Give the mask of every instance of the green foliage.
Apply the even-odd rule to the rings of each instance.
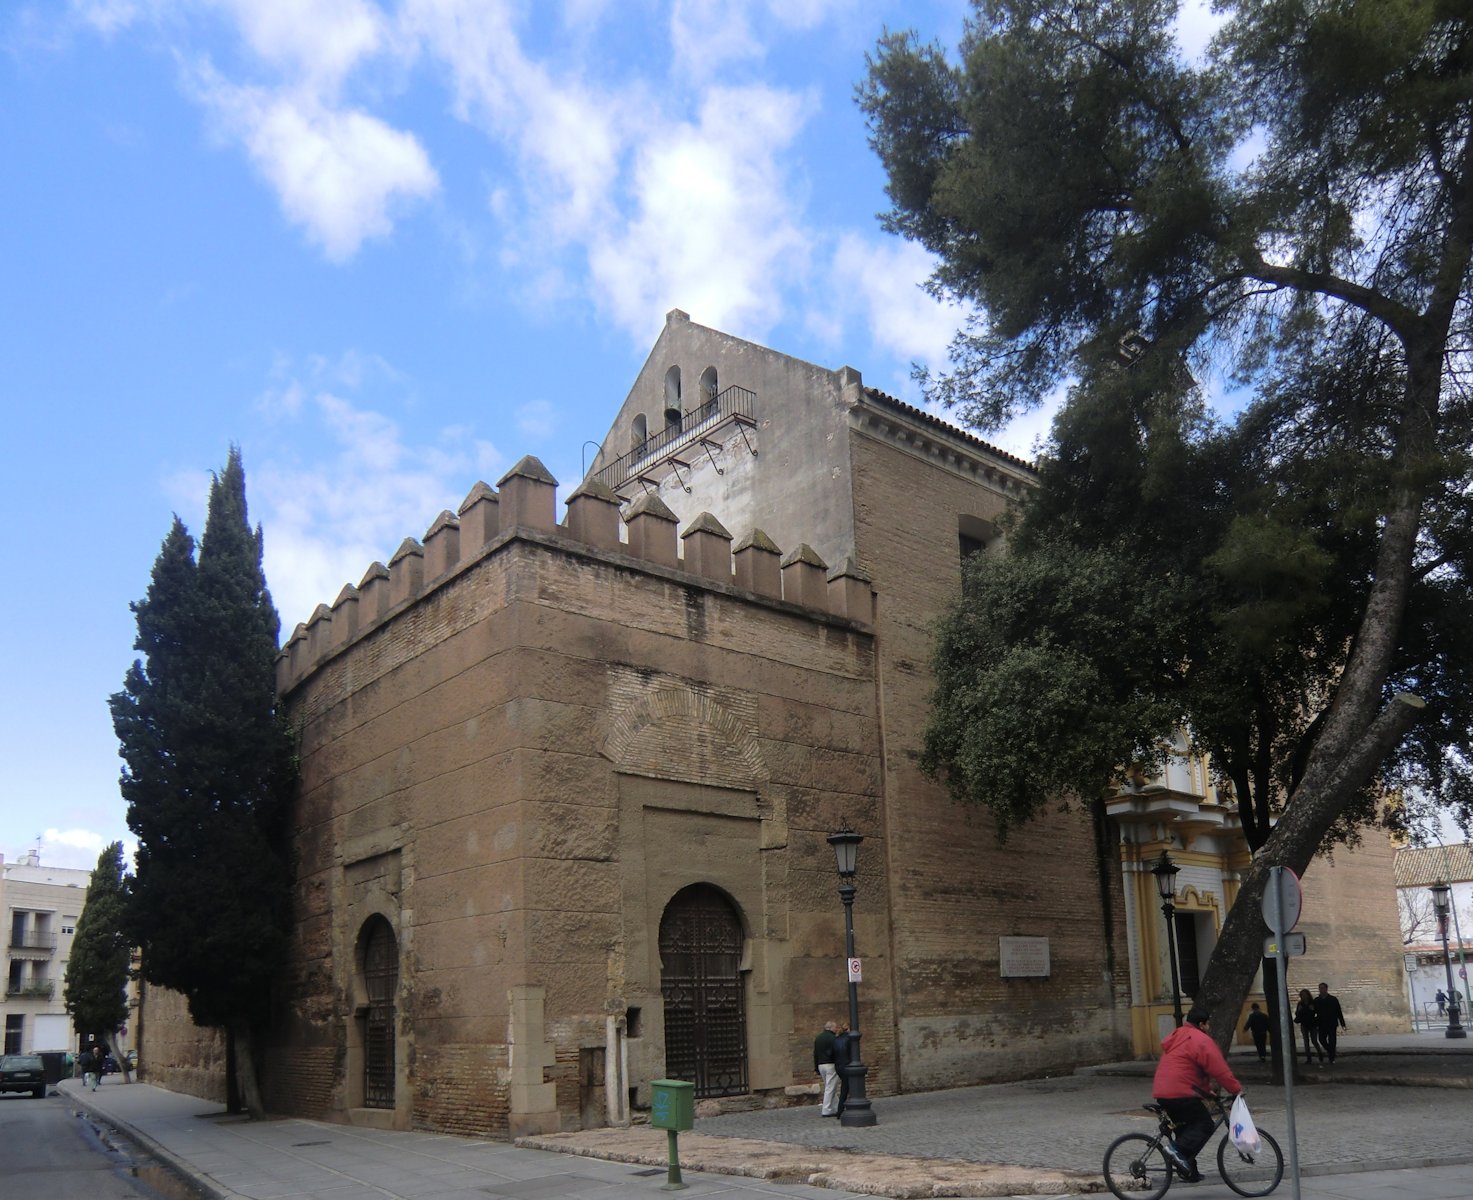
[[[940,631],[935,716],[925,762],[962,794],[990,805],[1005,829],[1039,809],[1028,789],[1090,796],[1183,719],[1237,795],[1250,845],[1265,844],[1273,817],[1319,761],[1330,799],[1313,824],[1331,836],[1350,837],[1376,788],[1413,787],[1473,818],[1469,525],[1470,404],[1466,389],[1473,192],[1473,27],[1466,7],[1447,0],[1350,0],[1327,6],[1288,0],[1238,0],[1203,63],[1188,63],[1174,44],[1175,4],[1161,0],[980,0],[954,58],[903,33],[884,37],[858,95],[889,178],[889,226],[937,254],[932,288],[973,307],[946,375],[925,380],[932,395],[984,429],[1031,405],[1063,378],[1074,382],[1041,471],[1041,490],[1010,538],[1014,563],[984,563]],[[1427,699],[1426,719],[1354,779],[1335,774],[1394,691]],[[1229,426],[1206,419],[1193,377],[1206,367],[1257,392]],[[1062,611],[1042,594],[1038,579],[1070,599]],[[1099,612],[1092,642],[1078,611]]]
[[[78,1035],[99,1035],[111,1041],[114,1032],[126,1022],[128,1014],[126,990],[130,967],[131,945],[125,930],[128,889],[124,868],[122,844],[116,841],[101,852],[90,880],[85,904],[78,920],[64,976],[64,1002]]]
[[[274,668],[279,622],[261,570],[262,536],[247,521],[244,471],[235,448],[211,489],[205,535],[196,561],[194,543],[177,517],[159,555],[145,599],[133,605],[142,659],[135,662],[110,704],[125,766],[121,786],[139,845],[128,917],[147,981],[183,992],[197,1023],[218,1027],[257,1020],[265,1013],[290,924],[290,871],[285,822],[296,771],[293,737],[276,705]]]

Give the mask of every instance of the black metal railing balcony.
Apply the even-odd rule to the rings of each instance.
[[[683,414],[681,418],[645,440],[595,474],[594,479],[616,491],[643,471],[657,465],[676,448],[734,421],[754,425],[755,392],[733,384],[699,407]]]
[[[47,932],[38,932],[34,930],[12,930],[9,940],[9,948],[15,950],[54,951],[57,947],[57,934]]]
[[[55,984],[51,981],[44,982],[19,984],[12,982],[7,985],[6,994],[7,998],[22,999],[50,999],[54,993]]]

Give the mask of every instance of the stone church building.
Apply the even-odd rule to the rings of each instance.
[[[1248,859],[1233,814],[1185,743],[1161,780],[996,840],[989,814],[958,804],[916,767],[930,687],[931,622],[958,592],[965,555],[1001,552],[998,518],[1036,482],[1031,465],[865,384],[856,369],[827,370],[698,325],[674,310],[560,521],[552,476],[531,457],[433,523],[296,629],[280,658],[280,690],[303,727],[301,791],[296,814],[297,930],[261,1072],[274,1110],[373,1126],[508,1135],[624,1122],[648,1102],[651,1079],[686,1078],[710,1104],[805,1103],[813,1092],[812,1037],[826,1021],[847,1016],[843,916],[829,834],[846,826],[862,834],[855,907],[862,1045],[871,1096],[1031,1076],[1152,1053],[1172,1018],[1170,971],[1151,862],[1168,847],[1181,867],[1174,928],[1184,993],[1194,989]],[[1404,1022],[1391,851],[1374,838],[1310,872],[1304,909],[1311,954],[1290,980],[1329,979],[1360,1032]],[[207,1093],[221,1086],[218,1060],[181,1035],[179,1006],[150,991],[143,1057],[157,1082]]]

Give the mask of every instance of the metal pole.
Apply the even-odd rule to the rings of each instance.
[[[1454,983],[1448,939],[1448,927],[1447,912],[1439,911],[1438,915],[1440,936],[1444,952],[1445,967],[1448,992],[1448,1024],[1444,1036],[1449,1039],[1463,1039],[1467,1037],[1466,1029],[1462,1026],[1460,1018],[1461,994]]]
[[[661,1190],[685,1190],[687,1186],[683,1181],[679,1162],[678,1147],[678,1132],[671,1128],[667,1133],[668,1160],[667,1179]]]
[[[850,1039],[850,1061],[839,1066],[849,1081],[848,1095],[840,1119],[840,1124],[847,1127],[869,1127],[877,1124],[877,1118],[865,1093],[865,1078],[868,1070],[861,1060],[861,1037],[856,982],[851,979],[848,984]],[[852,914],[855,886],[847,881],[840,884],[839,890],[844,907],[846,939],[846,975],[848,962],[856,957]]]
[[[1284,1059],[1283,1075],[1286,1105],[1286,1134],[1288,1142],[1292,1188],[1294,1200],[1300,1200],[1300,1171],[1297,1147],[1297,1136],[1293,1098],[1293,1084],[1297,1061],[1297,1049],[1294,1042],[1293,1025],[1289,1010],[1289,996],[1287,978],[1287,957],[1284,945],[1284,934],[1275,930],[1279,998],[1280,1040],[1289,1047]]]
[[[1168,936],[1168,951],[1173,993],[1175,1027],[1180,1028],[1184,1020],[1182,1006],[1174,927],[1174,904],[1170,899],[1162,904],[1162,910],[1165,917]]]
[[[1449,901],[1453,922],[1453,927],[1459,944],[1459,974],[1463,984],[1467,984],[1467,973],[1463,939],[1456,907],[1456,892],[1454,882],[1451,877],[1447,847],[1439,835],[1438,843],[1443,853],[1443,876],[1449,885]],[[1459,1008],[1463,1007],[1460,999]]]

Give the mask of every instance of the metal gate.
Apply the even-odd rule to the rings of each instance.
[[[694,1082],[696,1098],[743,1094],[748,1091],[744,983],[740,970],[743,942],[742,923],[732,903],[714,885],[698,884],[683,889],[669,902],[661,922],[660,935],[667,1077]]]
[[[364,1104],[371,1108],[393,1108],[395,1103],[395,999],[398,977],[397,945],[392,929],[386,920],[379,918],[372,922],[364,945],[364,977],[369,1002],[364,1031]]]

